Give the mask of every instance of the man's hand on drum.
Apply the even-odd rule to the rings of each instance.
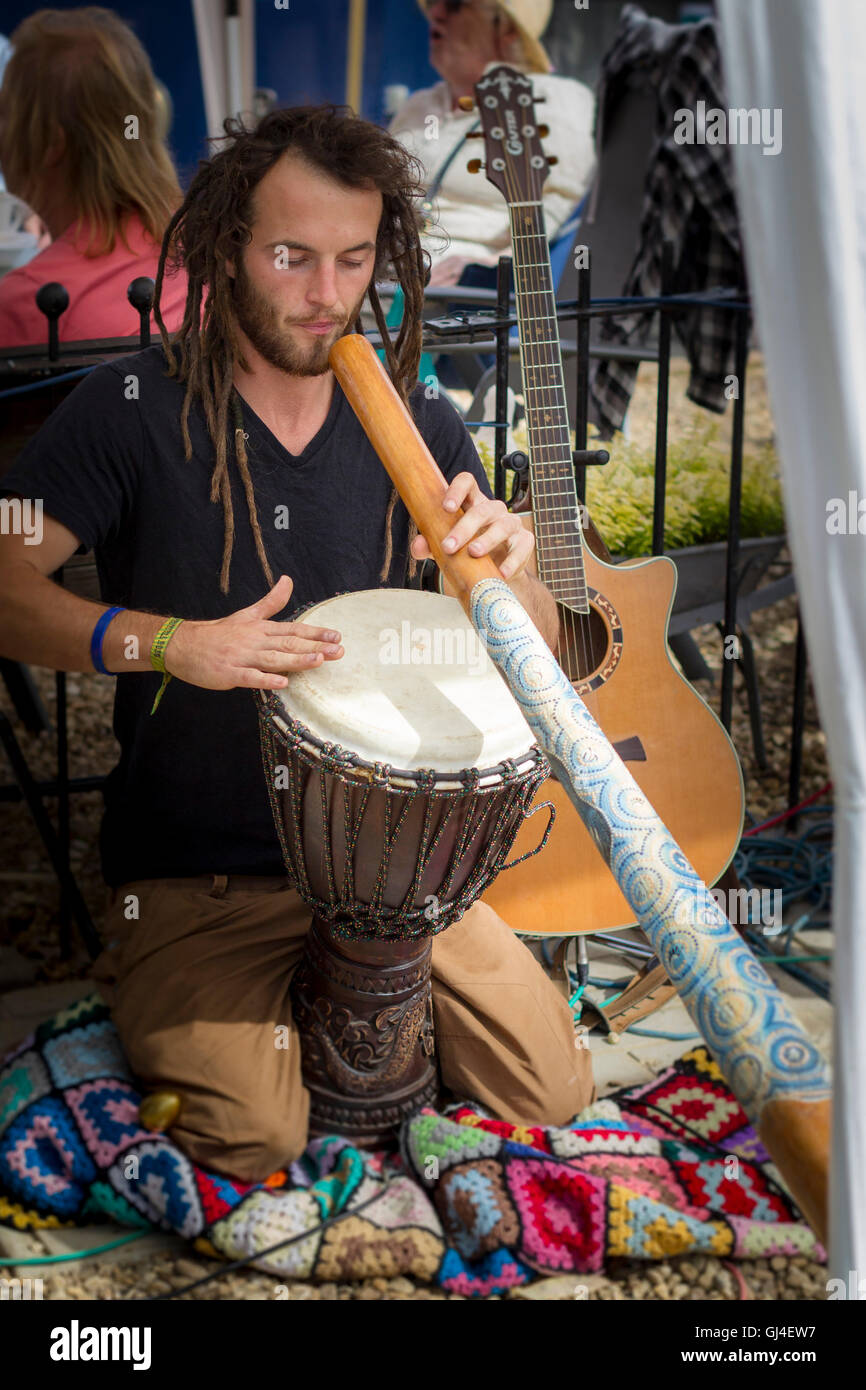
[[[443,543],[446,552],[453,554],[465,547],[473,558],[490,554],[506,581],[512,581],[525,571],[534,550],[534,537],[515,514],[508,512],[504,502],[491,499],[482,492],[473,474],[465,472],[457,475],[446,490],[442,504],[446,512],[455,512],[462,506],[465,514],[458,519]],[[412,543],[412,554],[418,561],[430,558],[431,552],[425,539],[419,535]]]
[[[286,687],[288,674],[341,658],[343,654],[340,632],[312,626],[300,622],[274,621],[274,616],[285,608],[293,590],[293,581],[287,576],[283,576],[263,598],[223,619],[202,622],[186,621],[179,627],[166,648],[165,665],[168,672],[187,682],[208,689],[225,690],[237,687],[275,689]]]

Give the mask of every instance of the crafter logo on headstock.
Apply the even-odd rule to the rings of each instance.
[[[517,126],[517,121],[514,113],[511,109],[505,111],[506,124],[508,131],[509,138],[506,142],[506,148],[509,153],[515,155],[520,155],[523,151],[523,144],[519,137]]]

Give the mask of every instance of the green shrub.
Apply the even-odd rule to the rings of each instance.
[[[718,439],[719,424],[710,422],[704,430],[680,441],[669,441],[665,517],[665,549],[674,549],[727,540],[730,476],[730,448]],[[631,444],[619,436],[608,446],[611,457],[607,465],[587,469],[587,504],[596,525],[612,554],[633,557],[651,553],[654,476],[654,451]],[[741,509],[741,536],[745,538],[779,534],[786,530],[775,450],[769,443],[744,458]],[[492,485],[493,452],[482,442],[477,449]],[[525,444],[525,427],[517,427],[514,442]]]

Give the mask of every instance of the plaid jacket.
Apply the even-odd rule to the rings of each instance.
[[[646,181],[637,253],[622,292],[625,296],[657,296],[660,292],[663,241],[673,243],[673,293],[687,293],[743,285],[744,275],[729,144],[677,144],[675,113],[685,108],[696,113],[698,100],[706,101],[706,109],[726,107],[714,19],[687,26],[673,26],[649,17],[635,4],[624,7],[618,33],[602,64],[598,100],[599,122],[603,120],[606,101],[638,70],[658,93],[656,138]],[[689,398],[712,411],[725,411],[724,379],[733,369],[736,313],[711,307],[676,316],[673,322],[690,362]],[[600,428],[607,437],[621,427],[635,383],[637,366],[598,359],[590,387]],[[645,342],[654,316],[646,313],[601,321],[600,341],[620,344]]]

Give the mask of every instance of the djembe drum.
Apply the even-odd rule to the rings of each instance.
[[[303,621],[343,632],[344,658],[293,674],[285,690],[258,694],[264,763],[275,820],[290,881],[312,911],[313,920],[291,988],[294,1016],[301,1037],[303,1076],[311,1096],[310,1135],[339,1132],[368,1147],[389,1143],[405,1115],[434,1100],[438,1091],[431,993],[432,937],[455,923],[501,870],[548,766],[518,708],[456,600],[408,590],[373,590],[344,595],[306,610]]]

